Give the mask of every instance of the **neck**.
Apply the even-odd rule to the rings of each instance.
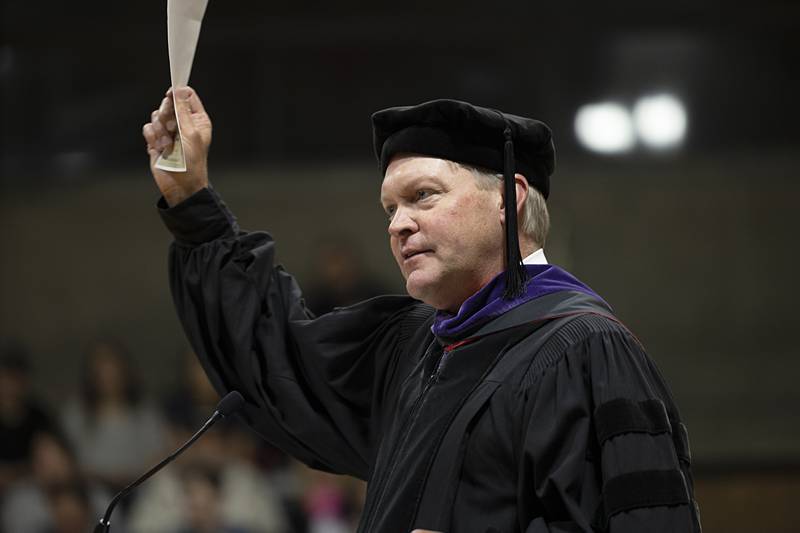
[[[503,259],[491,268],[489,268],[478,284],[462,294],[459,294],[455,300],[444,301],[422,300],[437,310],[457,314],[464,302],[483,288],[500,274],[505,271],[507,267]],[[523,259],[542,247],[528,238],[520,234],[520,252]]]
[[[541,246],[527,238],[520,235],[520,252],[523,259],[541,248]]]

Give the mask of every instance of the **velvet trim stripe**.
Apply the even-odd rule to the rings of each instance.
[[[609,521],[615,514],[641,508],[663,506],[686,505],[691,504],[683,474],[678,470],[648,470],[623,474],[610,479],[605,483],[603,489],[602,500],[595,515],[594,526],[603,531],[607,530]]]
[[[605,402],[597,408],[594,415],[597,438],[600,445],[612,437],[627,433],[646,433],[652,435],[671,432],[671,426],[665,405],[661,400],[653,399],[640,402],[635,402],[628,399],[621,398]]]

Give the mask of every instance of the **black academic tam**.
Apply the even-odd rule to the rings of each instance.
[[[392,158],[399,154],[416,154],[439,158],[495,171],[503,175],[503,191],[506,217],[505,232],[506,298],[513,299],[523,292],[526,279],[518,239],[515,174],[520,173],[546,200],[550,191],[550,178],[555,166],[555,152],[550,128],[540,121],[470,104],[458,100],[439,99],[412,106],[392,107],[374,113],[372,117],[374,148],[380,167],[381,176],[384,176]]]
[[[455,100],[439,99],[412,106],[391,107],[374,113],[372,117],[374,150],[383,176],[393,156],[402,153],[422,154],[467,164],[503,173],[505,169],[505,144],[509,137],[512,142],[515,171],[525,176],[530,185],[537,189],[546,199],[550,191],[550,178],[555,168],[555,153],[551,129],[541,121]]]
[[[162,218],[176,237],[170,253],[170,282],[176,306],[189,339],[218,393],[238,389],[246,400],[243,419],[267,440],[314,468],[358,477],[368,482],[366,503],[359,528],[360,532],[407,533],[416,528],[452,533],[609,531],[613,533],[699,531],[686,433],[666,384],[641,345],[600,300],[572,291],[553,293],[521,305],[461,339],[436,339],[430,329],[434,309],[406,296],[382,296],[317,317],[307,309],[296,281],[274,262],[274,242],[267,233],[242,231],[215,192],[205,189],[174,208],[162,210]]]

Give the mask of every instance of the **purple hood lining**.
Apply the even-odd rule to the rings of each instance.
[[[520,297],[513,300],[507,300],[502,297],[505,289],[505,277],[502,272],[481,289],[466,300],[456,314],[445,311],[437,310],[431,330],[437,337],[450,339],[459,338],[520,305],[545,295],[562,291],[575,291],[584,293],[599,300],[603,301],[594,291],[569,273],[557,266],[536,264],[537,265],[524,265],[528,276],[524,292]]]

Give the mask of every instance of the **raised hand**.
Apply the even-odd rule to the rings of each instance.
[[[151,121],[143,126],[143,135],[147,143],[147,151],[150,158],[150,168],[157,185],[169,205],[174,206],[208,185],[207,157],[212,136],[212,124],[197,93],[191,87],[182,87],[176,90],[176,98],[177,114],[180,120],[182,146],[186,162],[187,172],[171,172],[156,168],[155,163],[162,152],[169,153],[177,130],[176,110],[173,106],[172,89],[168,90],[158,109],[154,110],[151,115]]]

